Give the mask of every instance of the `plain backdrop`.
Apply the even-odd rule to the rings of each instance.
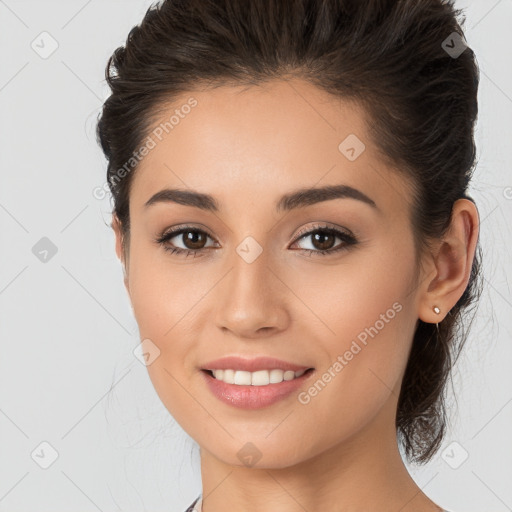
[[[117,511],[183,511],[201,491],[198,447],[172,419],[154,392],[145,367],[132,353],[139,341],[137,328],[122,281],[122,270],[115,254],[108,199],[96,200],[92,191],[105,183],[106,163],[94,136],[98,112],[109,92],[104,80],[105,62],[116,47],[123,43],[131,27],[140,21],[151,2],[143,0],[0,0],[0,341],[0,511],[18,512]],[[478,164],[471,192],[480,210],[485,287],[466,348],[453,373],[453,383],[449,388],[450,428],[440,451],[427,467],[408,467],[416,481],[433,500],[454,512],[504,512],[512,510],[512,347],[512,302],[509,283],[511,277],[512,161],[512,0],[468,0],[455,3],[466,10],[466,40],[476,53],[481,75],[477,132]]]

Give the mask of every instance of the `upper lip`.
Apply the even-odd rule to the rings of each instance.
[[[210,370],[219,369],[229,369],[253,372],[260,370],[266,370],[277,369],[297,371],[310,369],[310,366],[297,365],[292,363],[275,358],[262,356],[249,359],[236,356],[227,356],[205,363],[202,367],[202,369]]]

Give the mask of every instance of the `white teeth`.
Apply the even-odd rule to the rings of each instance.
[[[241,385],[251,385],[251,372],[243,371],[236,371],[234,377],[234,384]]]
[[[295,372],[290,370],[286,371],[279,369],[265,370],[261,370],[253,372],[229,369],[217,369],[212,371],[215,378],[229,384],[261,386],[277,383],[294,379],[299,377],[304,374],[306,370],[300,370]]]
[[[251,385],[259,386],[264,385],[268,385],[270,381],[269,372],[270,371],[264,370],[259,370],[261,371],[251,372],[253,373],[247,372],[243,372],[249,374],[248,380]]]
[[[279,383],[283,381],[283,377],[284,373],[283,370],[278,369],[274,369],[269,371],[269,382],[272,383]]]
[[[285,371],[283,376],[284,380],[291,380],[295,378],[295,373],[292,371]]]

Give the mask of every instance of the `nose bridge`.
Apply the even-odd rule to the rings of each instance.
[[[246,237],[236,248],[229,262],[230,270],[222,287],[222,292],[217,305],[217,325],[221,328],[226,328],[241,336],[250,336],[262,328],[279,329],[283,328],[287,315],[282,295],[283,285],[275,275],[276,271],[271,269],[272,265],[270,250],[266,250],[253,237]]]

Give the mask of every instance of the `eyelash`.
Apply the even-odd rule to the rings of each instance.
[[[329,226],[323,225],[317,225],[312,229],[300,231],[294,242],[295,243],[302,239],[319,232],[335,235],[344,242],[334,249],[321,250],[303,249],[297,249],[307,253],[311,256],[316,255],[331,255],[342,250],[346,250],[357,243],[357,239],[353,235]],[[203,252],[206,248],[194,250],[188,249],[183,249],[175,247],[169,247],[167,244],[168,241],[178,235],[188,232],[202,233],[213,239],[213,238],[207,231],[191,226],[180,226],[164,233],[155,239],[155,242],[161,245],[164,249],[172,254],[181,255],[187,257],[192,254],[195,258],[197,253]]]

